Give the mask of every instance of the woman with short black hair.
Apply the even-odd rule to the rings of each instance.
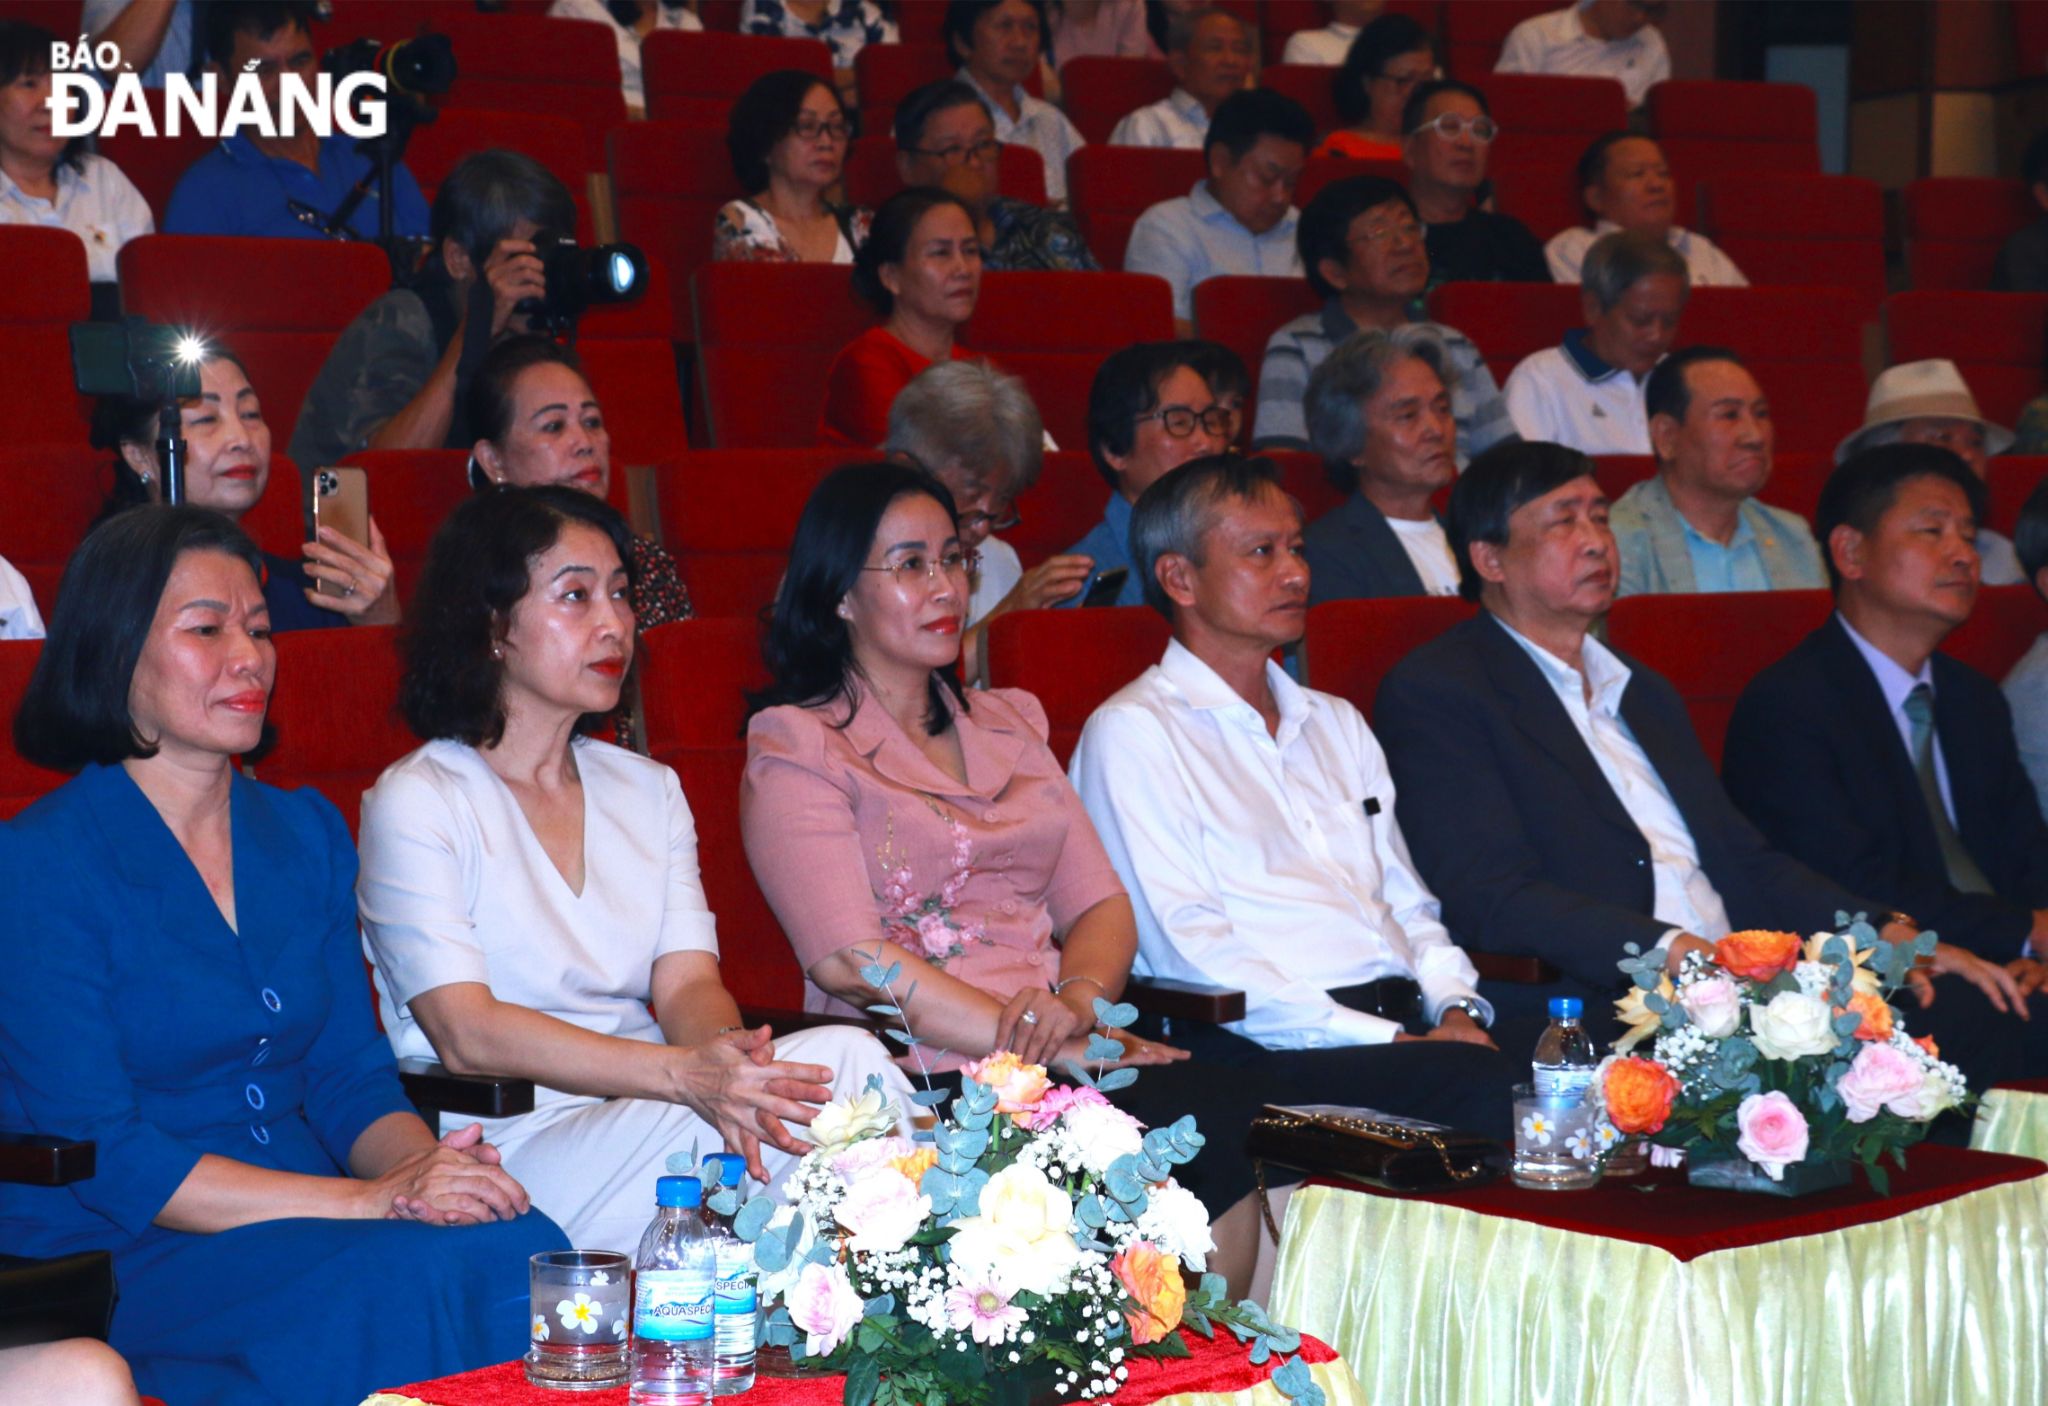
[[[733,104],[728,117],[727,144],[735,179],[748,196],[727,203],[715,215],[714,261],[851,263],[869,233],[870,211],[837,204],[827,197],[839,184],[850,147],[851,125],[834,86],[803,70],[778,70],[760,76]]]

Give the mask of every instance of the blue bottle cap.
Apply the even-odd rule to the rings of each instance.
[[[739,1187],[746,1173],[746,1158],[740,1154],[729,1152],[721,1152],[708,1155],[706,1160],[719,1170],[718,1186]]]
[[[1552,997],[1548,1004],[1549,1013],[1552,1018],[1578,1019],[1582,1016],[1583,1004],[1579,998],[1569,997]]]
[[[657,1203],[659,1207],[692,1208],[699,1206],[702,1200],[702,1184],[696,1176],[664,1175],[657,1179]]]

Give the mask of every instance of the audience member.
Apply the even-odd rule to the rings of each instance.
[[[1098,268],[1071,214],[1002,195],[1000,188],[1001,147],[991,115],[972,87],[956,80],[944,80],[916,89],[898,106],[893,124],[898,171],[906,185],[941,188],[960,198],[973,215],[979,235],[984,269],[1004,270],[1092,271]]]
[[[523,304],[545,295],[543,268],[531,242],[539,231],[573,231],[576,208],[568,190],[537,161],[501,148],[473,154],[460,162],[437,189],[431,227],[433,251],[412,286],[394,288],[370,304],[341,334],[305,397],[288,451],[295,462],[310,467],[333,463],[357,449],[469,447],[475,437],[462,422],[457,392],[470,319],[487,319],[490,340],[531,330]],[[472,367],[487,348],[479,346],[468,358]]]
[[[2032,136],[2024,153],[2020,175],[2034,203],[2043,213],[2042,217],[2008,237],[1997,255],[1990,287],[1995,291],[2048,292],[2048,127]]]
[[[1301,214],[1296,237],[1303,273],[1324,307],[1286,322],[1268,341],[1260,373],[1255,448],[1308,448],[1303,402],[1309,378],[1334,348],[1363,329],[1389,330],[1411,325],[1429,330],[1442,350],[1443,373],[1457,424],[1458,463],[1515,433],[1506,405],[1478,348],[1460,332],[1436,322],[1411,322],[1429,280],[1428,253],[1412,200],[1398,184],[1380,177],[1358,176],[1326,184]]]
[[[1984,419],[1956,363],[1945,359],[1931,359],[1888,367],[1873,383],[1868,396],[1864,424],[1841,442],[1834,455],[1838,466],[1860,451],[1893,443],[1927,444],[1948,450],[1960,458],[1981,483],[1988,480],[1990,458],[2010,452],[2016,441],[2014,432]],[[1975,538],[1983,585],[2015,585],[2027,579],[2011,541],[1985,524],[1980,513]]]
[[[486,1129],[512,1172],[582,1248],[630,1245],[646,1218],[648,1188],[675,1150],[712,1139],[746,1156],[751,1176],[774,1186],[810,1145],[794,1133],[833,1093],[858,1091],[871,1073],[905,1095],[908,1089],[873,1035],[834,1026],[774,1040],[767,1026],[747,1030],[718,973],[718,944],[702,890],[696,828],[675,774],[663,765],[590,736],[618,707],[635,652],[630,532],[611,507],[559,483],[534,489],[492,488],[461,505],[438,533],[423,574],[398,702],[409,726],[426,744],[388,768],[364,798],[357,893],[384,1026],[399,1057],[437,1058],[453,1070],[532,1079],[536,1106]]]
[[[2002,687],[2013,715],[2018,752],[2044,816],[2048,816],[2048,631],[2043,632],[2008,674]],[[2048,479],[2034,488],[2020,511],[2014,543],[2036,593],[2048,600]]]
[[[1055,66],[1062,69],[1074,57],[1128,57],[1158,59],[1162,54],[1147,31],[1144,0],[1050,0],[1048,52]]]
[[[1836,606],[1834,617],[1746,686],[1730,721],[1722,767],[1730,794],[1774,843],[1837,882],[1879,895],[1961,947],[2010,968],[2029,991],[2047,976],[2048,829],[2016,749],[2012,713],[1995,683],[1937,649],[1969,616],[1978,591],[1974,530],[1986,511],[1984,487],[1953,454],[1929,445],[1892,445],[1854,453],[1828,480],[1815,515],[1826,548]]]
[[[1297,213],[1291,201],[1314,136],[1312,120],[1297,102],[1271,90],[1256,89],[1235,94],[1218,108],[1203,147],[1209,174],[1186,195],[1158,203],[1143,213],[1133,227],[1124,259],[1125,271],[1160,275],[1172,288],[1176,331],[1186,337],[1192,328],[1192,291],[1204,279],[1223,274],[1298,276],[1302,268],[1295,240]]]
[[[1218,6],[1203,6],[1174,15],[1168,28],[1167,62],[1176,85],[1168,97],[1122,117],[1108,140],[1113,145],[1195,150],[1204,149],[1210,124],[1220,105],[1255,79],[1257,58],[1255,34],[1240,17]],[[1314,144],[1312,136],[1303,149]]]
[[[852,465],[820,484],[802,514],[764,643],[772,683],[753,699],[740,812],[749,862],[807,974],[806,1008],[857,1013],[883,998],[860,974],[870,961],[903,968],[894,991],[940,1072],[1002,1050],[1049,1068],[1078,1057],[1096,1024],[1094,1001],[1121,996],[1138,946],[1131,905],[1079,800],[1046,743],[1047,719],[1035,697],[1014,689],[963,692],[954,677],[970,567],[944,487],[919,471],[895,465]],[[1217,1221],[1210,1270],[1239,1285],[1248,1279],[1257,1235],[1255,1181],[1242,1134],[1265,1101],[1309,1096],[1309,1085],[1186,1061],[1186,1051],[1114,1031],[1126,1048],[1122,1063],[1152,1066],[1113,1100],[1153,1127],[1201,1106],[1210,1146],[1180,1173]]]
[[[293,135],[267,136],[240,131],[228,136],[184,171],[172,194],[163,220],[165,233],[323,239],[376,237],[380,229],[380,194],[373,161],[358,150],[358,139],[337,128],[324,139],[302,122]],[[313,86],[319,71],[319,50],[310,30],[317,8],[297,0],[207,0],[201,11],[209,70],[226,86],[243,72],[254,72],[272,111],[280,110],[281,76],[291,73]],[[401,161],[394,172],[392,232],[404,238],[429,234],[429,209],[414,176]]]
[[[1465,596],[1484,607],[1479,615],[1410,654],[1387,675],[1373,713],[1398,789],[1398,815],[1424,882],[1442,898],[1447,926],[1484,950],[1541,957],[1561,972],[1554,983],[1502,984],[1488,993],[1503,1019],[1541,1011],[1551,995],[1580,996],[1599,1044],[1616,1029],[1610,1002],[1627,986],[1617,967],[1627,943],[1664,953],[1671,967],[1736,930],[1832,931],[1837,912],[1867,913],[1892,941],[1915,934],[1911,921],[1841,887],[1772,847],[1724,793],[1676,691],[1666,680],[1603,645],[1592,629],[1611,604],[1617,571],[1605,500],[1587,457],[1562,445],[1528,443],[1498,447],[1475,459],[1453,488],[1448,523]],[[1951,943],[1938,946],[1931,971],[1959,974],[1915,1023],[1980,1087],[2025,1068],[2013,1023],[1991,1021],[1988,1008],[2016,990],[2008,974]],[[1926,971],[1910,978],[1924,1004],[1932,989]]]
[[[1415,874],[1396,820],[1384,756],[1357,708],[1334,696],[1301,688],[1271,656],[1301,641],[1311,586],[1299,511],[1269,459],[1223,455],[1194,460],[1156,481],[1134,508],[1133,538],[1148,600],[1174,627],[1164,657],[1092,713],[1074,752],[1070,773],[1136,913],[1139,960],[1146,975],[1241,988],[1246,1017],[1222,1027],[1177,1021],[1174,1035],[1203,1061],[1344,1092],[1346,1100],[1506,1138],[1522,1048],[1533,1045],[1541,1027],[1516,1031],[1510,1058],[1488,1036],[1494,1009],[1477,993],[1478,974],[1441,924],[1437,899]]]
[[[1406,133],[1402,156],[1409,170],[1408,190],[1426,227],[1431,286],[1452,281],[1550,282],[1542,245],[1517,218],[1482,207],[1478,200],[1486,184],[1489,149],[1499,130],[1479,89],[1453,80],[1432,80],[1419,85],[1409,97],[1401,120]]]
[[[47,640],[14,720],[14,747],[29,762],[78,775],[13,819],[0,838],[0,872],[23,940],[0,944],[0,988],[36,997],[11,1003],[0,1037],[0,1127],[96,1142],[96,1175],[58,1189],[0,1184],[0,1244],[29,1257],[109,1250],[121,1295],[110,1338],[145,1391],[168,1400],[242,1406],[318,1398],[504,1362],[527,1345],[526,1265],[531,1253],[567,1247],[473,1124],[438,1140],[407,1103],[365,997],[354,893],[356,855],[341,816],[312,789],[287,793],[246,778],[235,764],[261,744],[276,667],[255,545],[221,515],[190,506],[125,512],[94,530],[68,564]],[[392,1312],[393,1285],[402,1285],[407,1312]]]
[[[1332,483],[1347,494],[1345,501],[1318,519],[1306,532],[1306,561],[1311,570],[1310,604],[1339,599],[1458,594],[1459,569],[1431,499],[1457,477],[1457,430],[1447,383],[1448,360],[1442,343],[1425,324],[1362,331],[1339,346],[1312,374],[1305,402],[1310,441]]]
[[[1672,75],[1669,53],[1661,32],[1652,24],[1667,8],[1660,0],[1578,0],[1575,4],[1522,21],[1510,32],[1495,67],[1495,72],[1579,76],[1610,77],[1622,83],[1630,109],[1641,108],[1649,89]]]
[[[1102,520],[1067,554],[1088,559],[1090,584],[1122,574],[1112,605],[1131,606],[1144,604],[1144,581],[1132,567],[1131,506],[1151,484],[1172,469],[1191,460],[1223,452],[1230,442],[1232,416],[1217,400],[1197,365],[1203,358],[1203,342],[1181,341],[1134,344],[1105,357],[1091,385],[1088,412],[1089,454],[1111,490]],[[1076,605],[1086,601],[1084,591],[1055,604]]]
[[[1686,264],[1668,244],[1646,235],[1617,232],[1595,241],[1583,268],[1581,307],[1588,326],[1567,331],[1561,345],[1527,356],[1510,375],[1503,393],[1515,428],[1524,440],[1562,443],[1588,454],[1642,455],[1651,452],[1643,384],[1673,342],[1689,289]]]
[[[902,388],[927,367],[965,354],[955,337],[974,312],[981,279],[980,247],[972,212],[959,198],[941,189],[913,188],[892,196],[878,209],[871,234],[855,259],[854,288],[885,319],[842,348],[828,370],[819,438],[822,443],[870,450],[886,435],[889,408]]]
[[[141,1406],[131,1371],[119,1354],[95,1338],[75,1338],[0,1348],[0,1391],[8,1400],[28,1406]]]
[[[755,80],[729,110],[727,144],[735,179],[751,196],[726,203],[715,215],[712,258],[721,261],[852,263],[870,228],[871,213],[865,209],[837,204],[829,197],[840,186],[852,129],[835,89],[802,70],[777,70]]]
[[[215,346],[200,365],[201,395],[181,403],[179,433],[187,444],[183,476],[184,501],[237,522],[264,497],[271,473],[272,437],[244,363],[232,351]],[[325,525],[296,560],[264,553],[261,582],[272,632],[357,624],[389,624],[399,620],[400,606],[387,546],[372,517],[367,545]],[[139,505],[159,502],[164,497],[158,449],[161,407],[155,400],[107,396],[94,405],[93,446],[114,452],[113,488],[100,513],[101,521]],[[337,589],[322,593],[321,583]]]
[[[166,74],[185,74],[195,67],[201,52],[195,43],[194,22],[195,0],[85,0],[79,17],[81,30],[89,34],[95,47],[110,42],[120,50],[123,66],[141,74],[144,87],[163,88]]]
[[[1704,236],[1674,224],[1677,185],[1658,145],[1648,138],[1619,130],[1596,138],[1579,160],[1577,177],[1583,203],[1593,224],[1560,230],[1544,247],[1552,278],[1557,283],[1579,283],[1581,266],[1593,242],[1602,235],[1623,229],[1666,240],[1687,264],[1693,286],[1748,286],[1748,281],[1732,261]]]
[[[745,34],[814,39],[824,43],[830,51],[835,84],[850,107],[857,102],[855,64],[859,50],[869,44],[899,43],[898,28],[875,0],[744,0],[738,22],[739,32]]]
[[[1736,353],[1720,347],[1695,346],[1669,356],[1651,372],[1644,389],[1649,436],[1659,472],[1632,486],[1611,506],[1610,521],[1619,553],[1618,597],[1636,594],[1816,589],[1825,584],[1819,546],[1800,515],[1757,501],[1773,469],[1774,429],[1770,403]]]
[[[1381,10],[1384,0],[1329,0],[1330,23],[1321,28],[1300,30],[1290,35],[1285,43],[1280,61],[1284,64],[1335,67],[1343,64],[1351,47],[1361,32]]]
[[[1244,424],[1244,406],[1252,391],[1250,375],[1242,359],[1226,345],[1210,340],[1188,339],[1188,363],[1209,387],[1215,402],[1226,418],[1225,442],[1220,452],[1231,452],[1240,448]]]
[[[949,0],[943,30],[951,57],[960,64],[957,78],[971,88],[987,108],[997,141],[1035,149],[1043,160],[1047,198],[1056,205],[1065,204],[1067,159],[1086,142],[1076,126],[1053,104],[1026,91],[1023,83],[1040,68],[1045,20],[1043,0]]]
[[[45,633],[44,623],[28,582],[12,564],[0,557],[0,640],[41,639]]]
[[[1344,53],[1331,82],[1332,98],[1341,126],[1327,136],[1314,154],[1389,161],[1402,159],[1405,133],[1402,121],[1408,97],[1415,88],[1437,76],[1438,64],[1434,38],[1411,15],[1398,13],[1382,15],[1367,24]]]
[[[137,188],[113,162],[85,150],[86,139],[53,137],[49,102],[53,88],[50,66],[56,35],[40,26],[11,19],[0,19],[0,224],[38,225],[70,230],[84,243],[89,279],[98,284],[117,282],[116,257],[127,240],[154,232],[153,216]]]
[[[613,32],[617,45],[623,93],[630,118],[639,119],[646,115],[641,48],[646,38],[657,30],[700,32],[704,25],[685,0],[552,0],[546,13],[549,17],[573,19],[604,24]]]

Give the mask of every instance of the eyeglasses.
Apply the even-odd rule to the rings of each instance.
[[[938,149],[905,148],[906,153],[939,159],[946,167],[955,167],[970,161],[985,162],[994,158],[999,152],[1000,144],[993,136],[968,145],[960,146],[950,146]]]
[[[958,527],[962,533],[985,531],[991,533],[999,533],[1013,529],[1021,524],[1021,515],[1013,508],[999,517],[979,510],[959,514]]]
[[[1484,115],[1469,117],[1447,112],[1412,129],[1408,135],[1415,136],[1431,130],[1449,140],[1468,133],[1479,144],[1489,144],[1499,133],[1499,127],[1491,118]]]
[[[1184,406],[1172,406],[1134,417],[1138,421],[1159,420],[1166,433],[1172,438],[1183,439],[1190,437],[1198,425],[1211,435],[1227,436],[1233,432],[1235,416],[1232,411],[1224,406],[1213,404],[1199,412]]]
[[[1349,238],[1346,243],[1373,247],[1398,241],[1419,240],[1425,238],[1424,226],[1411,218],[1395,223],[1372,226]]]
[[[844,141],[848,139],[851,129],[849,122],[841,116],[821,121],[810,117],[796,119],[790,130],[793,134],[806,141],[817,141],[821,136],[836,141]]]
[[[914,552],[879,566],[861,566],[860,571],[891,573],[899,587],[910,588],[929,581],[942,571],[950,578],[965,579],[978,565],[980,553],[955,547],[933,558]]]

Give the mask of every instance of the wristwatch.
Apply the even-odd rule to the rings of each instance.
[[[1443,1015],[1454,1009],[1463,1011],[1477,1024],[1483,1028],[1490,1028],[1491,1020],[1484,1007],[1476,1000],[1469,998],[1455,998],[1445,1003],[1439,1018],[1440,1022]]]

